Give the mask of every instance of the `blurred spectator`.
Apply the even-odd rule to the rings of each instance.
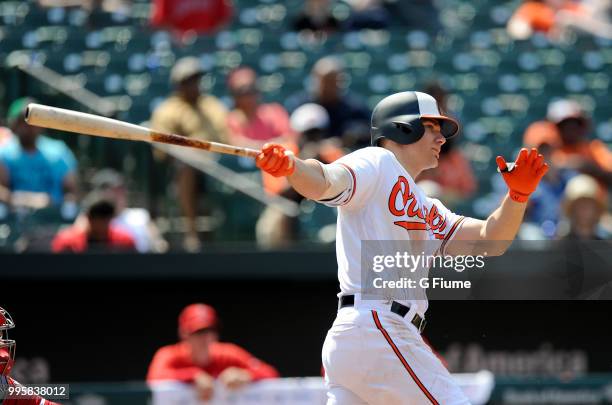
[[[291,126],[299,135],[299,141],[300,157],[304,159],[312,158],[327,163],[331,163],[346,154],[338,138],[333,137],[329,139],[328,135],[330,128],[330,118],[327,110],[320,105],[315,103],[307,103],[297,108],[292,114],[290,120]]]
[[[103,169],[98,172],[92,177],[91,182],[93,190],[103,193],[114,202],[117,211],[116,215],[113,219],[111,225],[123,230],[127,232],[134,239],[136,250],[141,253],[152,252],[165,252],[167,249],[167,243],[162,237],[155,223],[146,209],[142,208],[128,208],[128,194],[123,177],[117,172],[112,169]]]
[[[176,91],[154,111],[151,120],[151,127],[156,130],[192,137],[198,137],[210,141],[227,142],[227,111],[224,105],[215,97],[211,95],[201,94],[199,84],[204,73],[198,59],[193,57],[186,57],[177,61],[171,72],[171,81]],[[183,213],[186,217],[188,230],[182,246],[189,251],[198,251],[201,247],[196,227],[198,179],[196,171],[191,167],[176,161],[176,182],[178,186],[179,200]]]
[[[1,148],[7,144],[8,144],[9,140],[13,138],[13,135],[9,128],[4,127],[0,125],[0,148]]]
[[[510,35],[517,39],[527,39],[535,32],[539,32],[553,36],[558,36],[558,29],[555,25],[555,18],[556,12],[559,7],[571,6],[573,9],[575,3],[571,2],[561,1],[552,2],[541,0],[527,0],[522,3],[512,16],[507,25],[507,29]]]
[[[307,103],[315,103],[324,107],[329,115],[330,124],[326,137],[339,137],[344,145],[352,149],[369,144],[370,138],[369,132],[370,126],[370,112],[362,98],[352,93],[344,94],[341,84],[341,80],[344,74],[344,66],[339,58],[332,56],[328,56],[318,60],[313,67],[311,77],[311,88],[306,92],[301,92],[290,97],[287,101],[288,110],[293,112],[298,107]]]
[[[154,356],[148,370],[147,379],[149,383],[166,380],[177,381],[194,384],[196,390],[201,400],[208,401],[214,396],[214,390],[215,380],[219,380],[228,390],[236,389],[255,381],[268,378],[278,378],[278,373],[273,367],[259,360],[243,349],[233,344],[219,342],[217,312],[211,307],[204,304],[192,304],[183,309],[179,317],[179,334],[181,342],[160,348]]]
[[[182,0],[153,0],[151,23],[156,27],[165,27],[173,29],[181,33],[184,33],[189,31],[201,34],[211,34],[217,31],[229,22],[233,13],[233,6],[231,0],[208,0],[204,1]]]
[[[235,109],[228,114],[227,121],[229,132],[229,142],[233,145],[249,147],[257,149],[261,149],[266,142],[274,142],[282,144],[297,154],[296,136],[290,127],[289,116],[284,107],[277,103],[262,104],[259,99],[260,95],[257,85],[257,76],[255,71],[248,67],[240,67],[229,73],[227,81],[228,91],[232,95]],[[285,177],[278,178],[266,173],[262,173],[264,186],[269,193],[278,194],[287,189],[289,185]]]
[[[3,173],[3,169],[0,168],[0,205],[9,201],[10,199],[10,193],[9,189],[5,187],[6,182],[2,180]],[[13,135],[9,128],[4,127],[0,125],[0,151],[5,146],[9,144],[9,142],[13,137]],[[0,155],[1,156],[2,151]],[[1,162],[0,166],[1,167]]]
[[[607,202],[605,193],[594,179],[587,175],[582,174],[575,177],[568,182],[564,195],[563,207],[569,223],[569,228],[565,234],[562,234],[562,239],[577,240],[600,240],[610,236],[603,234],[603,230],[600,226],[603,215],[606,211]]]
[[[0,149],[0,199],[5,202],[17,206],[25,206],[33,208],[43,208],[49,205],[75,205],[77,188],[76,161],[71,151],[62,141],[53,139],[40,135],[41,129],[27,124],[24,120],[27,105],[35,100],[22,98],[15,101],[10,105],[7,118],[10,129],[14,135],[4,139],[4,145]]]
[[[442,190],[441,198],[446,204],[451,206],[456,203],[466,199],[473,195],[477,188],[476,180],[471,166],[469,162],[458,147],[456,138],[448,139],[441,149],[437,168],[425,170],[418,178],[418,180],[431,180],[439,184]]]
[[[303,31],[305,30],[313,32],[313,34],[322,33],[332,33],[340,29],[340,23],[332,13],[330,0],[306,0],[302,11],[298,14],[293,23],[293,29],[296,31]]]
[[[608,188],[612,185],[612,153],[606,145],[600,140],[591,140],[587,137],[591,127],[590,120],[579,104],[573,100],[563,99],[549,103],[547,114],[548,121],[556,125],[560,139],[560,147],[553,152],[553,162],[559,166],[576,170],[594,177]]]
[[[439,198],[448,205],[452,206],[470,197],[477,190],[477,183],[471,166],[468,160],[457,146],[457,137],[446,140],[441,149],[438,165],[436,168],[425,170],[418,177],[418,181],[425,180],[430,180],[438,183],[441,188],[441,193]],[[431,82],[423,91],[435,98],[442,111],[452,116],[447,107],[447,99],[448,95],[445,89],[437,82]]]
[[[352,9],[351,14],[347,22],[347,29],[350,30],[373,29],[382,29],[387,28],[389,24],[390,16],[387,10],[384,6],[384,0],[347,0]]]
[[[431,180],[423,179],[425,180],[420,180],[416,183],[422,191],[430,198],[440,199],[443,198],[442,188],[440,186],[437,182]]]
[[[314,158],[329,164],[345,154],[340,146],[337,138],[326,138],[330,122],[328,113],[322,106],[312,103],[307,103],[297,108],[291,115],[290,121],[293,131],[298,134],[300,155],[301,159]],[[258,245],[265,248],[277,248],[285,246],[298,239],[299,233],[299,222],[297,218],[288,217],[278,210],[268,206],[261,214],[256,224],[256,237]],[[286,187],[280,192],[282,196],[298,203],[304,198],[291,187]]]
[[[80,253],[87,252],[128,252],[135,251],[135,240],[126,232],[111,223],[116,213],[116,207],[113,201],[102,193],[92,192],[83,200],[83,207],[85,214],[85,220],[77,222],[70,227],[59,231],[52,243],[52,251],[57,253],[62,252]]]
[[[298,133],[301,144],[308,142],[317,143],[329,137],[330,118],[327,110],[320,105],[315,103],[307,103],[296,108],[291,115],[290,120],[290,124],[293,130]]]
[[[228,90],[234,101],[234,110],[228,114],[227,121],[229,132],[229,140],[231,144],[248,147],[261,148],[265,142],[274,142],[283,144],[289,142],[294,142],[295,136],[290,126],[288,113],[279,103],[260,104],[260,94],[257,84],[257,76],[255,71],[248,67],[239,67],[228,74],[227,84]]]
[[[592,1],[552,0],[526,0],[518,8],[508,22],[507,29],[511,36],[520,40],[529,38],[535,32],[546,34],[551,40],[558,40],[562,38],[563,31],[569,28],[573,28],[606,38],[612,38],[612,27],[606,18],[609,8],[609,2],[601,1]]]
[[[612,39],[612,25],[610,21],[610,15],[612,4],[609,0],[582,0],[580,3],[580,12],[577,16],[573,10],[560,10],[557,14],[556,19],[561,27],[573,29],[607,39]]]
[[[552,159],[553,152],[562,145],[556,126],[552,123],[547,121],[538,121],[530,125],[525,132],[523,139],[523,145],[528,148],[536,147],[549,165],[549,170],[541,181],[538,187],[529,200],[529,205],[525,217],[527,221],[538,226],[541,236],[550,239],[556,237],[558,224],[562,214],[561,207],[565,188],[569,180],[579,174],[574,170],[558,166]]]

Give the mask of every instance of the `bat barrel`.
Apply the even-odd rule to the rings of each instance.
[[[171,134],[166,134],[151,130],[145,127],[136,125],[105,117],[33,103],[31,103],[26,107],[25,120],[30,125],[76,133],[110,138],[136,141],[155,142],[190,147],[214,152],[255,158],[260,152],[253,149],[234,146]]]
[[[26,109],[26,122],[31,125],[76,133],[119,139],[143,141],[150,141],[149,129],[144,127],[101,116],[90,114],[33,103],[30,103]]]

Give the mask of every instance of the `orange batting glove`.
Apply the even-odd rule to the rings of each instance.
[[[287,150],[286,148],[279,144],[271,143],[264,144],[264,146],[260,154],[256,158],[256,166],[262,170],[276,177],[290,176],[295,170],[295,165],[293,152]]]
[[[513,165],[509,168],[505,160],[502,156],[497,156],[496,160],[499,170],[502,174],[504,180],[508,186],[511,199],[517,202],[526,202],[530,194],[535,191],[539,182],[548,170],[548,164],[544,162],[544,157],[533,147],[530,152],[526,148],[522,148],[519,153],[517,158]]]

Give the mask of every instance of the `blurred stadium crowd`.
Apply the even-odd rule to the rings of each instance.
[[[215,0],[196,6],[185,0],[117,1],[40,0],[36,1],[0,1],[0,112],[0,250],[78,252],[97,250],[162,252],[173,249],[197,252],[213,241],[255,241],[262,247],[282,247],[297,241],[328,243],[334,240],[335,210],[302,200],[284,180],[262,175],[248,158],[202,155],[263,186],[267,193],[300,209],[293,217],[241,194],[242,186],[228,179],[214,178],[172,153],[146,145],[46,132],[23,123],[25,107],[34,100],[46,104],[106,115],[163,131],[256,148],[271,140],[283,143],[303,157],[315,157],[328,163],[352,150],[369,145],[369,118],[372,106],[389,93],[413,89],[430,93],[463,125],[460,137],[445,144],[438,168],[425,172],[419,180],[426,191],[464,214],[486,217],[506,191],[493,159],[498,154],[510,157],[523,145],[539,147],[552,167],[532,199],[520,237],[524,239],[607,239],[612,235],[612,220],[608,206],[612,172],[612,124],[609,93],[612,62],[612,37],[609,2],[556,0],[495,2],[448,0],[402,2],[395,0]]]

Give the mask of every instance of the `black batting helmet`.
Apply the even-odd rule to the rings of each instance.
[[[426,118],[438,120],[441,128],[441,133],[447,138],[453,137],[458,133],[459,125],[456,120],[440,113],[436,100],[428,94],[414,91],[407,91],[394,94],[386,97],[377,104],[372,114],[371,125],[371,146],[378,146],[381,139],[387,138],[401,144],[410,144],[418,141],[424,135],[424,129],[421,119]]]

